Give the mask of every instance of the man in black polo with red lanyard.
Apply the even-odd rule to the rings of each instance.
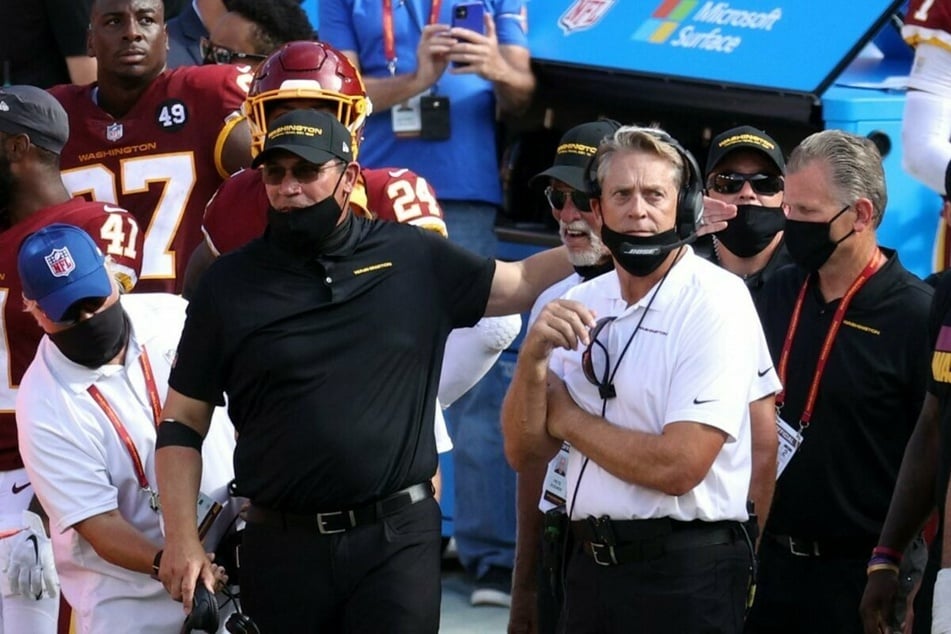
[[[924,396],[929,362],[928,317],[932,290],[902,266],[895,252],[878,246],[876,235],[887,201],[880,154],[869,139],[833,129],[810,135],[793,151],[787,164],[785,244],[797,266],[784,267],[766,284],[759,299],[764,330],[785,391],[779,396],[780,470],[774,500],[761,542],[759,588],[745,631],[755,633],[849,634],[863,632],[858,610],[871,554],[884,521],[906,444],[913,429]]]

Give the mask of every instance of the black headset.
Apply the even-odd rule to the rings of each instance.
[[[681,187],[678,194],[676,223],[678,237],[686,238],[696,233],[701,221],[703,209],[703,182],[699,166],[694,156],[675,139],[665,131],[654,128],[638,128],[639,131],[649,134],[672,148],[680,155],[683,165],[683,174]],[[586,189],[590,198],[600,198],[602,192],[597,177],[597,170],[600,151],[589,160],[584,176]]]

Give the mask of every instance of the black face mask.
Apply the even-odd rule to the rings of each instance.
[[[852,206],[848,205],[840,211],[827,222],[809,222],[787,219],[785,226],[784,241],[791,257],[799,266],[810,272],[817,271],[831,256],[839,244],[854,234],[854,228],[839,240],[833,241],[830,237],[831,224],[848,209]]]
[[[744,258],[755,256],[764,250],[779,231],[783,230],[785,222],[785,215],[781,207],[771,207],[743,204],[737,206],[737,216],[729,221],[726,228],[714,235],[731,252],[739,257]]]
[[[695,235],[680,241],[675,229],[671,229],[652,236],[634,236],[615,232],[603,222],[601,230],[602,240],[609,250],[619,266],[635,277],[644,277],[649,275],[657,269],[665,260],[669,252],[683,245],[693,241]]]
[[[270,207],[268,212],[269,239],[284,249],[296,254],[318,255],[324,250],[326,241],[334,231],[342,212],[341,208],[332,194],[314,205],[285,212],[279,212]]]
[[[112,360],[128,342],[129,322],[120,302],[116,301],[113,305],[63,331],[49,335],[50,339],[69,360],[92,369],[98,368]]]

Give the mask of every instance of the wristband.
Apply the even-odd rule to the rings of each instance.
[[[872,552],[873,557],[879,557],[888,559],[897,565],[901,563],[903,556],[903,552],[884,546],[875,546]]]
[[[203,437],[191,427],[174,419],[165,419],[158,426],[156,438],[156,450],[169,446],[180,446],[194,449],[199,452],[201,452]]]
[[[153,579],[159,580],[159,574],[162,556],[163,556],[163,551],[161,548],[154,557],[152,564],[152,575],[151,575]]]
[[[867,575],[870,575],[875,572],[882,571],[888,571],[892,572],[897,575],[899,574],[899,568],[897,565],[890,563],[877,563],[871,564],[867,567]]]

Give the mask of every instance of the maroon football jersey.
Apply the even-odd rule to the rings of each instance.
[[[446,235],[446,227],[439,204],[432,189],[424,179],[407,170],[395,170],[391,168],[369,169],[363,168],[361,181],[351,196],[351,205],[380,219],[415,224]],[[221,186],[206,208],[203,228],[208,242],[217,255],[235,250],[264,233],[267,222],[268,200],[259,170],[247,169],[237,173]]]
[[[0,324],[0,366],[4,370],[0,375],[0,472],[23,467],[17,449],[17,436],[14,411],[16,391],[22,377],[33,358],[43,333],[30,313],[23,312],[22,289],[17,270],[17,255],[20,244],[26,237],[45,226],[54,223],[66,223],[83,228],[95,241],[103,252],[113,260],[120,284],[126,292],[135,285],[141,268],[143,249],[143,233],[133,217],[123,209],[106,204],[75,198],[67,202],[44,209],[11,227],[0,231],[0,304],[2,308],[2,320]]]
[[[925,42],[951,49],[951,0],[910,0],[902,32],[904,39],[913,46],[921,42]]]
[[[60,158],[64,181],[72,194],[121,205],[135,216],[146,235],[139,292],[180,292],[189,256],[202,239],[201,224],[205,205],[222,182],[220,159],[222,130],[229,130],[244,99],[247,76],[232,64],[176,68],[158,75],[128,114],[117,120],[96,105],[96,85],[84,86],[63,85],[50,89],[69,114],[70,136]]]

